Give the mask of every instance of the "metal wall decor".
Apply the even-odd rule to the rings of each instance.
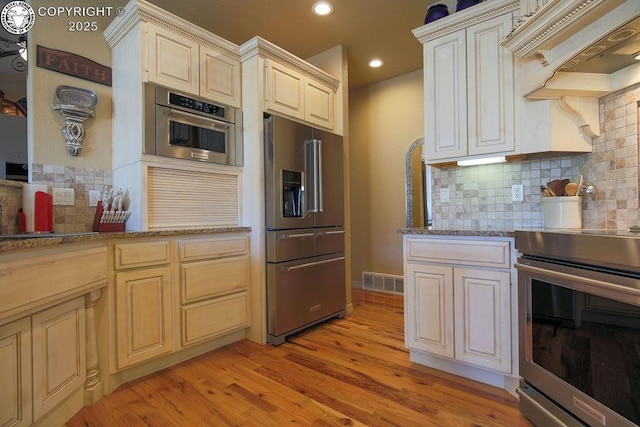
[[[90,90],[61,85],[57,87],[55,95],[56,99],[59,103],[51,106],[52,109],[60,111],[64,119],[65,123],[62,132],[66,141],[67,151],[73,156],[79,155],[82,148],[85,132],[83,125],[84,121],[95,116],[93,109],[97,104],[98,100],[96,92]]]

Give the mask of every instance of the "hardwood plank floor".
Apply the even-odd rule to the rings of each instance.
[[[516,399],[502,390],[412,363],[404,346],[402,305],[396,297],[384,296],[364,297],[358,291],[354,295],[354,312],[343,319],[334,319],[295,335],[281,346],[262,346],[249,341],[241,341],[124,385],[92,406],[84,408],[67,423],[67,427],[138,426],[277,426],[291,424],[318,426],[337,425],[410,426],[531,426],[518,411]]]

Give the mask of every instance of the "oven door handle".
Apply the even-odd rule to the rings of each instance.
[[[169,108],[166,116],[167,118],[176,117],[181,118],[183,123],[199,127],[213,129],[227,130],[231,128],[232,124],[211,118],[206,118],[190,113],[180,110]]]
[[[587,277],[581,277],[576,275],[520,263],[516,263],[515,267],[519,270],[560,280],[562,284],[568,281],[574,283],[577,290],[607,297],[617,294],[618,295],[622,294],[637,298],[640,303],[640,290],[632,287],[623,286],[600,280]]]

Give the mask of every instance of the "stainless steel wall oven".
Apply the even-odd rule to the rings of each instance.
[[[594,426],[637,426],[640,422],[640,237],[628,232],[584,231],[580,232],[516,232],[516,247],[521,255],[517,262],[519,289],[519,349],[521,385],[519,391],[521,412],[537,426],[585,425]]]
[[[182,93],[150,83],[144,83],[145,106],[145,137],[143,153],[175,158],[228,165],[243,166],[242,114],[241,110],[205,99]]]

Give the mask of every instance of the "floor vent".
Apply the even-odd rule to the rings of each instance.
[[[404,280],[402,276],[398,276],[386,274],[367,272],[363,272],[362,282],[363,284],[363,290],[387,292],[402,294],[404,290]]]

